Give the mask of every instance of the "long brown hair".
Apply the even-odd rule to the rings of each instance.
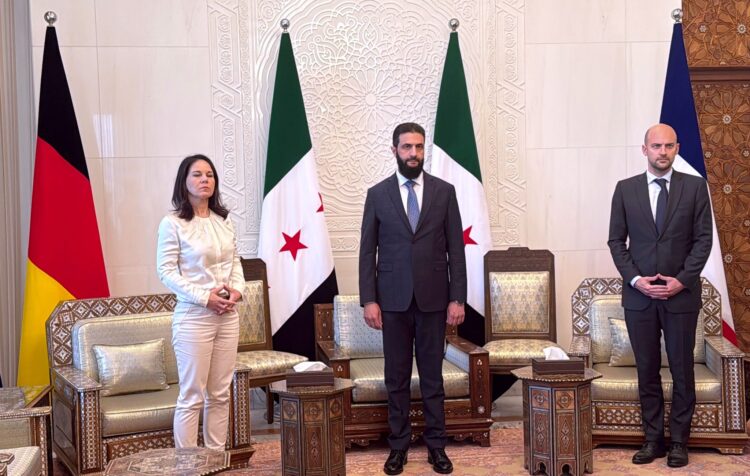
[[[197,160],[202,160],[208,163],[212,171],[215,182],[214,194],[208,199],[208,208],[223,218],[228,217],[229,211],[222,203],[219,191],[219,178],[215,166],[209,158],[201,154],[196,154],[184,158],[178,168],[173,191],[172,200],[172,204],[179,217],[188,221],[192,220],[194,213],[193,207],[189,200],[189,194],[187,189],[186,180],[191,167]]]

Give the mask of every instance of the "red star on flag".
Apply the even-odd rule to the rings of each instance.
[[[465,245],[477,245],[478,243],[472,239],[470,235],[473,225],[472,225],[463,231],[463,240]]]
[[[317,213],[319,213],[324,212],[324,208],[323,204],[322,195],[319,193],[318,193],[320,201],[320,205],[318,209],[317,208]]]
[[[301,230],[300,229],[294,236],[290,236],[282,232],[283,237],[285,241],[284,246],[278,251],[281,252],[288,251],[291,253],[293,260],[296,261],[296,257],[299,250],[309,248],[300,241]]]

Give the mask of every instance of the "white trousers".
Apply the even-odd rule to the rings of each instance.
[[[229,410],[230,390],[236,358],[239,335],[239,316],[235,313],[220,315],[174,317],[172,340],[176,355],[180,389],[173,422],[175,448],[196,447],[200,412],[203,411],[203,432],[205,447],[224,451],[227,438]]]

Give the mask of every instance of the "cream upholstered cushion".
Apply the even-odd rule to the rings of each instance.
[[[489,361],[491,366],[508,364],[521,366],[526,365],[530,365],[531,358],[544,358],[544,354],[543,349],[551,346],[562,349],[559,345],[551,341],[542,339],[502,339],[487,342],[484,347],[489,353]]]
[[[40,447],[36,446],[29,447],[21,447],[9,449],[2,449],[0,452],[5,453],[13,454],[13,459],[7,467],[7,474],[10,476],[37,476],[41,474],[42,470],[42,456]]]
[[[384,367],[384,358],[366,358],[350,360],[350,377],[355,385],[352,391],[352,400],[357,403],[378,402],[387,402],[387,391],[385,386]],[[469,396],[469,375],[465,372],[450,362],[443,360],[442,373],[443,375],[445,398],[457,398]],[[421,398],[421,392],[419,386],[419,377],[415,358],[413,361],[410,388],[411,400],[417,400]]]
[[[609,363],[612,350],[612,342],[609,318],[624,320],[624,311],[621,304],[621,297],[618,293],[614,295],[595,295],[591,301],[588,314],[589,320],[589,331],[591,338],[591,357],[593,363]],[[706,363],[704,333],[704,314],[702,308],[698,316],[696,331],[696,342],[694,350],[694,363]],[[665,359],[662,366],[667,366]]]
[[[163,390],[168,388],[164,366],[164,338],[135,344],[115,345],[94,345],[93,349],[96,356],[99,373],[98,380],[103,386],[100,392],[102,396],[107,396],[154,390]]]
[[[175,408],[180,386],[176,384],[162,391],[136,393],[132,394],[106,397],[100,399],[100,410],[102,421],[102,435],[106,437],[151,431],[172,429]]]
[[[262,344],[266,342],[266,330],[264,289],[262,280],[246,281],[242,299],[237,304],[237,309],[239,316],[240,327],[239,345]]]
[[[549,332],[549,271],[544,271],[530,272],[489,272],[490,299],[492,326],[492,333],[520,332],[546,334]]]
[[[639,401],[637,372],[635,367],[612,367],[605,363],[593,364],[593,369],[602,374],[601,378],[592,381],[592,399],[598,401]],[[697,364],[693,367],[695,371],[696,397],[698,403],[721,402],[722,389],[720,379],[707,368],[706,364]],[[673,386],[671,374],[668,368],[662,368],[660,371],[665,401],[671,401]]]
[[[611,348],[610,366],[636,366],[634,353],[630,341],[625,319],[609,318],[612,350]],[[700,340],[696,334],[696,344],[694,350],[694,363],[703,363],[705,359],[705,346],[701,332]],[[669,366],[663,332],[660,340],[661,358],[661,367],[667,367]]]
[[[250,369],[249,375],[253,377],[282,373],[301,362],[308,361],[307,357],[295,354],[285,352],[270,350],[255,350],[257,351],[238,352],[236,362],[247,365]]]
[[[159,338],[164,338],[164,361],[168,384],[177,383],[178,377],[175,353],[171,344],[172,334],[172,312],[135,314],[79,320],[73,325],[72,331],[73,365],[86,374],[89,378],[98,379],[99,374],[96,357],[93,350],[93,345],[119,345],[139,343]]]
[[[366,325],[364,318],[363,309],[360,305],[358,295],[336,295],[333,304],[334,308],[333,313],[334,340],[341,351],[346,353],[350,358],[383,357],[382,335],[381,331],[373,329]]]

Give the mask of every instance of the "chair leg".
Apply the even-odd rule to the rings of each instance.
[[[270,386],[265,386],[266,397],[267,405],[267,424],[273,424],[274,420],[274,403],[273,396],[270,391]]]

